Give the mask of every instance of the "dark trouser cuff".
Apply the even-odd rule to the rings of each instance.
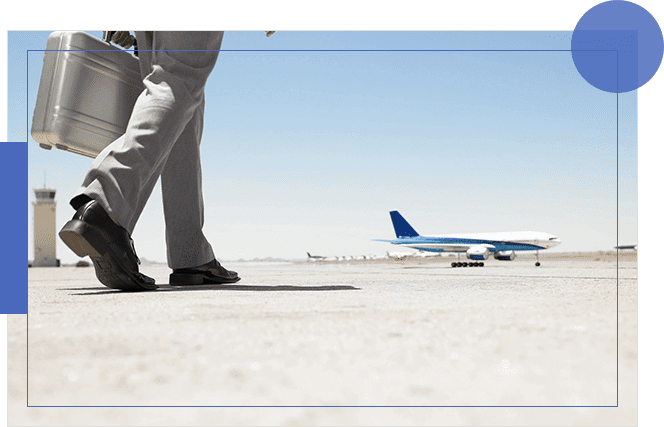
[[[94,200],[88,196],[84,194],[81,194],[71,199],[70,204],[75,210],[77,210],[82,206],[90,201]]]

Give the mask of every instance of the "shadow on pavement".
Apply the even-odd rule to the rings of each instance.
[[[332,285],[310,286],[282,285],[248,285],[226,284],[212,284],[210,285],[195,285],[181,286],[159,285],[157,290],[153,291],[145,291],[150,292],[207,291],[258,291],[262,292],[267,291],[325,291],[358,290],[362,289],[349,285]],[[62,288],[58,290],[77,291],[88,291],[81,293],[75,293],[71,295],[96,295],[125,293],[130,294],[136,292],[128,292],[102,287],[92,287],[88,288]]]

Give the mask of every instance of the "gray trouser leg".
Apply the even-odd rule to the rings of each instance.
[[[204,206],[202,188],[202,177],[200,153],[199,147],[203,128],[203,120],[204,102],[201,102],[193,117],[189,122],[177,142],[174,146],[161,174],[161,180],[163,205],[166,227],[166,236],[168,265],[172,268],[183,268],[201,265],[210,261],[215,258],[214,252],[202,232],[204,221]]]
[[[224,32],[155,32],[138,34],[139,48],[153,51],[140,53],[145,89],[136,102],[125,134],[102,151],[93,162],[77,195],[84,194],[98,201],[115,221],[124,227],[131,234],[157,180],[161,175],[165,214],[169,267],[174,268],[192,267],[211,261],[214,257],[213,249],[202,233],[203,211],[199,146],[202,133],[205,83],[216,62]],[[186,49],[209,50],[192,52]]]

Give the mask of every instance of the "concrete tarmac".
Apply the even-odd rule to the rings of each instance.
[[[243,280],[231,286],[168,287],[169,269],[164,265],[141,268],[163,285],[155,292],[128,293],[107,289],[97,282],[93,268],[29,268],[29,315],[8,315],[8,425],[563,425],[637,425],[637,274],[635,254],[620,260],[588,257],[542,259],[543,266],[535,268],[534,260],[518,258],[512,262],[488,261],[485,267],[450,268],[450,259],[324,263],[223,263],[228,268],[238,271]]]

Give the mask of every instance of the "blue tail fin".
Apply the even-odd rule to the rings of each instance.
[[[405,219],[401,215],[398,211],[391,211],[390,214],[397,238],[410,237],[420,236]]]

